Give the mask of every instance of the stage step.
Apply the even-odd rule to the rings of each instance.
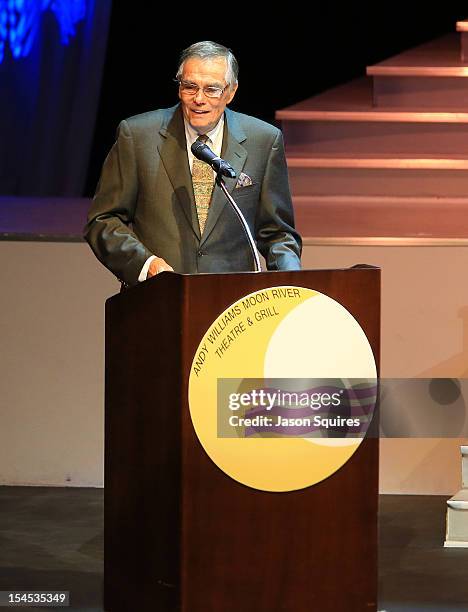
[[[468,446],[463,446],[461,447],[462,457],[462,487],[464,488],[468,488]]]
[[[367,75],[373,77],[374,89],[374,104],[380,106],[406,108],[412,107],[427,108],[468,108],[468,65],[461,59],[460,34],[451,34],[409,50],[375,65],[367,67]]]
[[[448,507],[447,512],[446,539],[444,545],[446,547],[459,547],[468,548],[468,489],[462,489],[447,502]]]
[[[462,472],[463,488],[455,495],[447,501],[447,518],[445,547],[459,547],[468,548],[468,488],[466,487],[468,478],[468,446],[461,446],[462,462]]]
[[[276,118],[281,120],[288,154],[290,144],[293,152],[295,147],[311,154],[349,154],[354,153],[364,156],[368,154],[386,154],[403,155],[434,154],[446,156],[466,154],[468,138],[468,112],[463,110],[453,111],[423,112],[415,110],[405,111],[373,106],[371,79],[363,78],[339,87],[289,108],[276,112]]]
[[[83,242],[83,229],[91,202],[89,198],[67,197],[32,197],[0,196],[0,240],[23,240],[69,242]]]
[[[373,102],[373,79],[369,77],[361,77],[337,86],[286,108],[276,111],[275,117],[284,124],[289,121],[363,121],[405,123],[421,122],[426,123],[466,123],[468,119],[468,109],[462,107],[447,111],[443,106],[429,110],[422,110],[417,106],[400,110],[394,107],[375,106]]]
[[[468,62],[468,20],[462,20],[457,22],[456,26],[456,30],[460,33],[461,45],[461,58],[463,62]]]
[[[304,122],[289,122],[283,127],[286,142],[295,144],[286,147],[286,153],[295,156],[294,150],[300,150],[302,156],[334,155],[338,156],[355,154],[360,157],[377,155],[399,157],[437,156],[442,157],[462,156],[468,152],[468,123],[457,123],[453,122],[441,123],[422,122],[408,123],[341,120],[342,121]]]
[[[400,156],[376,153],[365,156],[359,156],[352,152],[339,155],[332,153],[316,153],[305,147],[290,146],[287,150],[287,160],[289,168],[343,168],[402,169],[427,170],[468,170],[468,155],[454,155],[450,157],[443,157],[434,155]]]
[[[378,156],[358,157],[354,155],[345,156],[327,155],[312,155],[299,149],[289,149],[287,159],[292,193],[296,196],[315,195],[362,195],[463,197],[468,194],[468,158],[464,157],[455,158],[417,157]]]
[[[468,241],[468,197],[460,198],[433,198],[373,196],[333,196],[298,196],[293,199],[297,228],[305,240],[331,241],[346,238],[348,242],[352,239],[390,239],[399,238],[421,244],[425,241],[436,243],[445,240],[448,244],[452,239],[454,244],[461,240]],[[468,455],[466,466],[468,479]]]
[[[468,66],[462,62],[460,55],[460,39],[458,34],[447,34],[447,35],[412,48],[367,68],[367,74],[371,76],[394,76],[417,77],[433,76],[444,77],[458,77],[462,78],[468,76]]]

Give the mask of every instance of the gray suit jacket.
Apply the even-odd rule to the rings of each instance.
[[[178,273],[246,271],[253,269],[252,256],[242,227],[220,188],[215,186],[205,230],[201,237],[196,212],[190,170],[188,160],[182,111],[179,104],[172,108],[154,111],[129,118],[120,124],[117,139],[106,159],[84,231],[85,237],[99,260],[127,285],[135,284],[146,259],[154,254],[165,259]],[[260,120],[226,109],[222,156],[233,166],[238,176],[243,171],[253,180],[251,185],[236,188],[236,180],[226,179],[229,190],[245,216],[259,249],[271,270],[300,270],[301,239],[295,230],[282,135],[278,129]]]

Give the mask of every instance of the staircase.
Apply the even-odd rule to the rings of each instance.
[[[453,33],[407,51],[368,68],[364,76],[276,112],[283,130],[297,225],[306,245],[375,245],[468,246],[468,20],[458,22]],[[446,546],[468,547],[468,446],[463,446],[463,489],[448,502]],[[466,303],[453,301],[445,317],[455,315],[457,307]],[[386,277],[398,284],[397,271],[390,269]],[[419,316],[421,307],[413,302],[411,316]],[[389,298],[383,297],[384,304],[391,304]],[[423,281],[421,289],[428,291]],[[404,342],[392,346],[404,347]]]
[[[468,446],[461,446],[462,462],[462,488],[457,494],[447,501],[447,518],[446,539],[444,545],[446,547],[463,547],[468,548]]]
[[[285,139],[287,159],[298,227],[305,238],[313,242],[337,243],[374,241],[425,244],[449,243],[464,244],[468,238],[468,21],[458,22],[454,33],[404,52],[367,69],[367,76],[328,91],[276,113],[276,118],[281,121]]]

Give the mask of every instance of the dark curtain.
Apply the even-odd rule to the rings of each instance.
[[[24,196],[79,196],[83,193],[98,104],[112,0],[0,0],[0,194]]]

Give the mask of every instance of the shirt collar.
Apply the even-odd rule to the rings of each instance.
[[[224,112],[214,129],[206,133],[209,139],[214,143],[216,140],[219,134],[224,128]],[[186,137],[188,142],[192,144],[196,141],[200,134],[186,121],[184,116],[184,121]]]

